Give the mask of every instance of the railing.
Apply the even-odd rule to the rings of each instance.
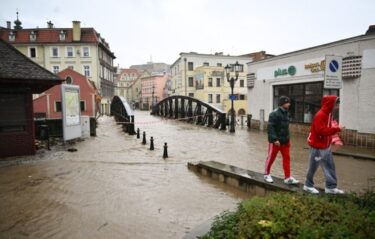
[[[221,110],[207,103],[191,97],[185,96],[175,95],[177,96],[171,96],[162,100],[152,107],[151,115],[166,117],[183,120],[192,123],[199,125],[205,125],[209,127],[220,128],[220,130],[226,130],[226,114]]]
[[[130,106],[124,98],[120,96],[114,96],[111,103],[111,115],[114,116],[115,120],[119,122],[121,122],[121,124],[125,132],[127,132],[131,135],[135,135],[134,124],[134,115],[132,110]]]

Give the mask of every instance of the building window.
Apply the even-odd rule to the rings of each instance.
[[[213,103],[213,98],[212,94],[208,94],[208,103]]]
[[[212,87],[213,85],[213,79],[212,78],[208,78],[208,87]]]
[[[82,112],[86,111],[85,102],[86,101],[80,101],[80,108],[81,112]]]
[[[29,57],[32,58],[36,58],[37,56],[36,52],[36,48],[34,47],[30,47],[29,50]]]
[[[83,47],[83,57],[90,57],[90,54],[89,47]]]
[[[219,67],[222,67],[222,63],[217,63],[218,68]]]
[[[219,87],[221,86],[221,78],[216,78],[216,86]]]
[[[12,42],[15,41],[15,34],[12,30],[9,34],[9,36],[8,38],[10,39],[8,40]]]
[[[209,66],[209,63],[208,62],[204,62],[203,65],[204,66]]]
[[[74,51],[73,47],[69,46],[67,47],[66,48],[66,56],[69,57],[73,57],[74,55]]]
[[[189,93],[188,96],[193,98],[194,97],[194,93]]]
[[[55,112],[61,112],[62,110],[62,108],[61,101],[55,101]]]
[[[53,66],[52,70],[54,74],[60,73],[59,72],[59,66]]]
[[[84,66],[84,74],[87,78],[88,77],[91,75],[90,70],[90,66]]]
[[[245,100],[245,95],[241,94],[239,96],[239,100]]]
[[[221,98],[220,94],[217,94],[216,97],[216,103],[220,103],[221,102]]]
[[[74,66],[73,65],[69,65],[68,68],[72,70],[74,70]]]
[[[52,47],[52,52],[51,53],[52,57],[59,57],[59,51],[58,47]]]
[[[26,93],[20,93],[0,92],[0,113],[1,117],[0,124],[0,133],[11,132],[20,132],[25,131],[28,120],[26,110],[28,106],[27,102]]]
[[[323,82],[315,82],[313,83],[298,84],[282,85],[274,86],[273,93],[273,105],[275,109],[278,105],[278,98],[283,95],[288,96],[291,100],[291,105],[289,110],[291,122],[306,123],[311,123],[312,119],[316,113],[320,108],[321,99],[326,92],[326,90],[323,90]],[[335,92],[328,92],[331,93],[340,93],[337,91]]]
[[[29,37],[30,39],[30,41],[36,41],[36,33],[33,31],[32,30]]]
[[[194,83],[194,78],[192,77],[188,77],[188,83],[189,87],[194,87],[194,86],[193,83],[194,85],[193,81]]]
[[[240,87],[245,87],[244,84],[244,80],[240,80]]]
[[[72,84],[73,82],[73,81],[72,77],[68,76],[67,78],[66,76],[66,84]]]
[[[188,62],[188,71],[193,71],[194,69],[194,63],[192,62]]]

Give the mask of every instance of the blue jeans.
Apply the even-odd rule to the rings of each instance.
[[[328,149],[321,149],[311,148],[310,151],[309,162],[309,166],[306,178],[305,185],[308,187],[313,187],[314,183],[313,179],[316,171],[320,164],[322,168],[325,176],[325,187],[329,189],[332,189],[337,187],[337,180],[336,176],[335,165],[332,154],[331,147],[326,148]]]

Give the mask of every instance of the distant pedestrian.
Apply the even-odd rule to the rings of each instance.
[[[268,149],[268,153],[266,161],[264,179],[267,182],[272,183],[273,180],[270,174],[271,168],[274,162],[279,151],[281,152],[283,160],[283,168],[285,177],[284,182],[286,184],[297,184],[300,182],[292,177],[290,167],[290,144],[289,121],[288,112],[290,105],[290,99],[286,96],[281,96],[279,99],[279,107],[270,113],[268,123],[268,140],[269,144]]]
[[[311,147],[309,157],[309,166],[304,187],[302,188],[306,191],[313,194],[318,194],[319,192],[314,186],[314,180],[313,182],[314,175],[319,165],[322,167],[325,177],[325,193],[336,194],[342,194],[345,192],[337,188],[337,182],[335,166],[332,154],[331,145],[338,142],[336,137],[335,142],[332,141],[333,136],[342,130],[338,125],[335,126],[332,119],[333,111],[339,109],[339,98],[336,96],[324,96],[321,103],[321,107],[314,117],[312,123],[308,139],[308,143]]]

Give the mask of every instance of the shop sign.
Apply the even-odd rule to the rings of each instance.
[[[340,56],[331,56],[327,55],[326,58],[325,74],[324,81],[324,88],[327,89],[341,89],[342,87],[342,57]]]
[[[274,71],[274,77],[282,76],[284,75],[288,75],[288,74],[292,76],[296,74],[296,67],[292,65],[293,66],[290,66],[286,69],[282,69],[278,68],[278,69]]]
[[[323,60],[322,61],[314,63],[305,64],[305,66],[304,66],[306,70],[310,70],[312,74],[313,73],[319,72],[321,71],[325,71],[325,62],[327,61]]]

